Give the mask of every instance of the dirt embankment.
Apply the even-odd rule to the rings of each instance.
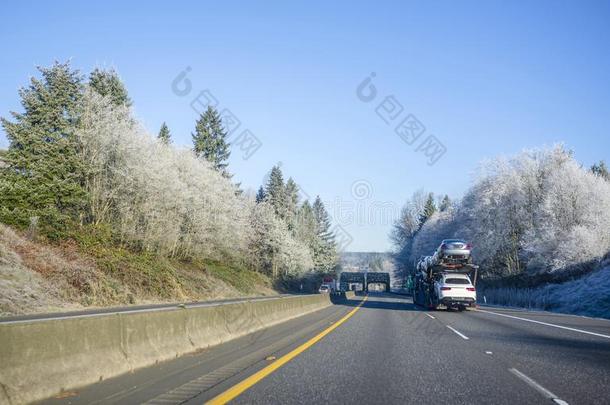
[[[119,247],[85,246],[75,241],[66,241],[57,244],[31,240],[22,233],[0,223],[0,316],[33,313],[62,311],[120,305],[187,301],[277,294],[266,277],[254,272],[214,263],[185,263],[148,254],[131,252]]]

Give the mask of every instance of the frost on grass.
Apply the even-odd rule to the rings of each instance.
[[[502,305],[545,310],[596,317],[610,318],[610,265],[575,280],[559,284],[551,284],[538,288],[495,288],[481,291],[480,295],[485,296],[488,303]]]
[[[0,316],[57,309],[64,306],[60,297],[57,287],[47,280],[40,274],[27,267],[14,247],[23,240],[9,228],[0,224]]]
[[[118,262],[119,272],[111,271],[74,244],[53,244],[31,240],[7,226],[0,224],[0,316],[46,312],[55,312],[86,308],[182,301],[189,301],[257,295],[276,295],[267,280],[254,272],[197,263],[186,263],[157,258],[158,271],[165,270],[164,274],[143,274],[142,267],[134,267],[134,259],[141,259],[141,256],[129,256],[127,261]],[[106,263],[113,253],[103,252],[102,263]],[[152,288],[155,281],[163,283],[163,290]]]

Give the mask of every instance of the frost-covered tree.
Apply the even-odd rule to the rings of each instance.
[[[125,107],[116,106],[92,92],[87,92],[82,114],[82,128],[78,133],[84,147],[83,158],[93,169],[87,179],[86,185],[91,197],[94,221],[112,223],[119,235],[125,242],[140,248],[174,256],[188,258],[201,256],[218,260],[237,260],[246,254],[248,241],[249,217],[248,201],[235,195],[235,186],[214,170],[206,161],[198,159],[189,151],[177,150],[157,142],[140,127],[132,124],[133,119]]]
[[[296,224],[298,208],[299,198],[298,194],[299,188],[295,181],[291,178],[289,178],[286,183],[285,189],[286,209],[286,221],[290,229],[294,231]]]
[[[324,205],[319,196],[317,196],[312,206],[313,213],[316,223],[316,238],[313,251],[314,261],[317,270],[325,272],[329,272],[336,266],[338,258],[336,248],[335,237],[331,229],[330,217],[324,206]]]
[[[269,202],[263,201],[253,206],[252,227],[254,233],[250,247],[252,254],[252,259],[265,273],[275,277],[300,274],[307,272],[314,266],[310,251],[306,245],[294,238],[289,231],[284,221],[278,218]]]
[[[413,240],[420,228],[420,219],[422,215],[426,201],[427,195],[422,189],[413,194],[409,200],[405,204],[401,210],[400,216],[393,225],[390,235],[390,238],[394,245],[395,250],[395,254],[401,270],[412,270],[411,256]]]
[[[125,87],[118,74],[114,69],[104,70],[97,68],[91,72],[89,79],[89,86],[99,94],[105,97],[109,97],[116,106],[131,106],[132,102]]]
[[[451,237],[455,234],[455,219],[453,210],[449,209],[445,211],[438,211],[433,213],[413,237],[411,248],[410,263],[414,264],[422,256],[432,255],[435,250],[443,239]]]
[[[183,259],[201,259],[243,264],[274,277],[303,274],[313,268],[313,261],[307,244],[292,236],[285,222],[277,217],[270,203],[263,201],[257,204],[250,195],[237,195],[235,186],[206,160],[197,158],[192,152],[164,145],[145,132],[135,121],[127,107],[116,105],[92,91],[87,91],[82,104],[81,121],[78,136],[83,146],[82,159],[91,168],[86,178],[85,185],[90,197],[93,222],[111,224],[119,240],[125,245]]]
[[[420,226],[419,222],[422,215],[426,199],[425,193],[421,190],[415,192],[402,208],[399,218],[394,223],[389,237],[397,250],[402,250],[418,230]]]
[[[56,62],[49,68],[38,67],[43,78],[32,78],[28,87],[22,88],[19,92],[23,109],[23,113],[12,113],[13,121],[3,118],[1,122],[10,143],[8,150],[3,157],[5,167],[1,169],[0,186],[0,218],[2,222],[24,226],[30,222],[30,218],[39,217],[38,223],[52,236],[56,236],[57,231],[65,228],[68,221],[81,219],[86,203],[86,195],[82,187],[84,167],[78,155],[81,146],[74,134],[78,124],[77,107],[80,103],[82,91],[82,79],[78,71],[72,69],[68,62],[62,63]]]
[[[163,122],[157,137],[163,144],[167,145],[171,144],[171,135],[168,127],[165,122]]]
[[[610,249],[610,184],[599,175],[585,169],[573,158],[572,153],[560,146],[547,149],[526,151],[514,157],[494,159],[481,166],[476,181],[455,208],[434,213],[422,226],[412,239],[411,261],[422,255],[429,255],[443,238],[457,237],[467,239],[473,243],[475,261],[481,265],[484,275],[502,277],[524,273],[531,274],[557,272],[601,260]],[[398,241],[410,239],[397,237]]]
[[[286,220],[287,216],[287,204],[286,187],[284,183],[282,171],[278,165],[275,165],[271,170],[267,184],[265,188],[265,192],[267,200],[274,209],[277,216],[282,220]]]
[[[451,206],[451,201],[448,195],[445,195],[439,204],[439,211],[443,212],[448,210]]]
[[[317,221],[312,207],[308,200],[305,200],[301,205],[298,211],[295,232],[298,239],[304,242],[312,252],[316,248],[316,244],[318,239],[317,230]]]
[[[229,145],[226,140],[227,132],[223,126],[221,116],[215,108],[210,106],[202,113],[196,124],[195,131],[192,135],[193,147],[196,156],[204,159],[211,163],[214,168],[226,177],[231,177],[226,170],[230,153]]]
[[[419,221],[419,223],[420,229],[425,223],[437,210],[434,198],[434,194],[433,193],[429,193],[423,210],[420,216]]]

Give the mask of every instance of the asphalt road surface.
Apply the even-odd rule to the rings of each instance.
[[[610,321],[573,316],[486,307],[466,312],[426,311],[413,305],[409,297],[385,294],[371,294],[365,299],[361,297],[339,302],[333,306],[199,353],[187,356],[93,385],[77,392],[68,392],[44,403],[63,404],[95,403],[112,404],[150,403],[154,404],[222,402],[229,400],[239,404],[357,403],[362,404],[446,403],[459,404],[610,404]]]

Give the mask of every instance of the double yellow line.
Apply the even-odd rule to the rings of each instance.
[[[225,404],[235,398],[287,363],[312,346],[338,327],[345,322],[357,312],[368,298],[366,295],[361,302],[351,311],[338,321],[303,344],[247,378],[212,399],[206,403],[212,405]]]

